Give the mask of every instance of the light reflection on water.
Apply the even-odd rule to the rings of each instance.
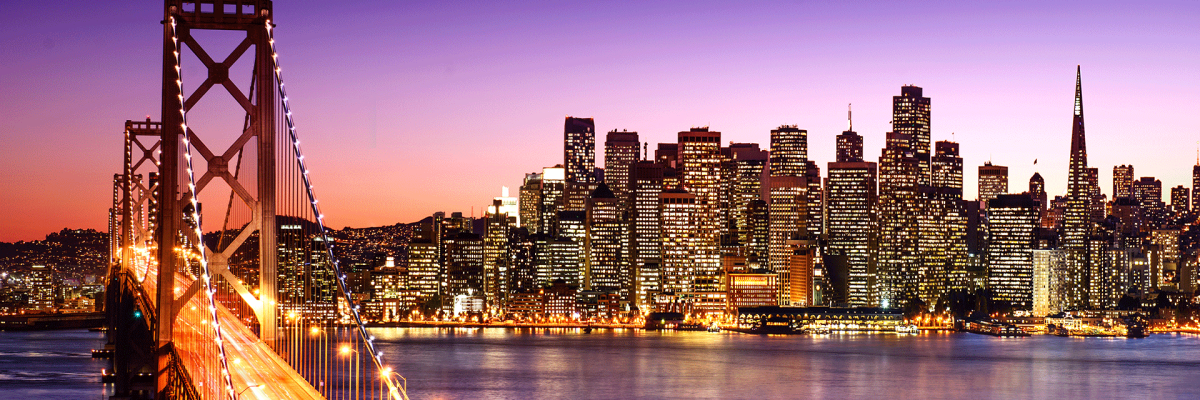
[[[1040,335],[1024,338],[1001,338],[961,333],[930,333],[914,336],[879,334],[803,336],[775,336],[698,332],[646,332],[639,330],[597,330],[587,335],[576,329],[531,329],[373,328],[386,360],[407,378],[412,399],[467,399],[490,398],[532,399],[691,398],[1069,398],[1200,398],[1200,339],[1195,336],[1155,335],[1145,339],[1066,338]]]
[[[108,366],[107,360],[91,359],[91,348],[103,348],[105,342],[103,333],[80,329],[76,330],[28,331],[0,331],[0,399],[107,399],[111,394],[111,385],[102,385],[100,381],[100,369]]]

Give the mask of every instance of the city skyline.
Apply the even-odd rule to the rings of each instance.
[[[1050,27],[1070,10],[1061,5],[1044,6],[1038,15],[960,5],[935,13],[927,4],[901,13],[925,23],[913,33],[924,39],[925,57],[904,58],[897,39],[878,40],[889,5],[874,9],[834,6],[693,7],[679,12],[669,7],[612,5],[582,18],[594,30],[551,40],[546,33],[568,27],[565,23],[531,24],[532,16],[563,12],[516,7],[427,9],[420,7],[383,13],[412,23],[408,31],[377,31],[372,36],[413,46],[372,60],[317,61],[338,54],[359,54],[360,48],[334,49],[336,21],[366,17],[366,10],[307,7],[307,14],[280,13],[280,23],[310,28],[283,34],[282,66],[294,75],[297,117],[314,163],[314,174],[331,226],[376,226],[415,221],[436,211],[474,211],[477,218],[503,185],[516,191],[524,174],[562,163],[561,116],[594,117],[596,133],[625,129],[638,132],[643,142],[668,143],[688,127],[709,126],[726,142],[768,143],[770,129],[793,124],[808,131],[808,158],[820,166],[835,159],[834,138],[846,128],[845,104],[854,104],[856,130],[864,139],[864,160],[874,162],[889,130],[891,99],[903,83],[920,86],[932,101],[931,141],[952,140],[962,145],[964,199],[975,199],[976,168],[986,161],[1009,167],[1010,192],[1020,192],[1035,171],[1045,178],[1050,198],[1066,191],[1073,67],[1082,64],[1089,121],[1089,165],[1099,169],[1100,190],[1111,198],[1112,166],[1133,164],[1138,178],[1150,175],[1162,181],[1164,194],[1177,185],[1191,186],[1189,167],[1195,163],[1199,79],[1188,70],[1198,56],[1178,48],[1194,48],[1200,36],[1185,27],[1196,5],[1159,3],[1133,13],[1102,6],[1084,11],[1071,29]],[[17,212],[0,224],[0,241],[31,240],[62,228],[104,228],[111,174],[118,167],[107,151],[120,148],[120,121],[149,116],[157,121],[156,79],[154,35],[162,26],[144,23],[155,8],[130,4],[130,11],[106,9],[117,22],[75,24],[96,10],[63,6],[61,21],[3,29],[3,42],[18,55],[0,69],[5,97],[0,104],[0,205]],[[774,31],[768,14],[809,10],[808,36]],[[728,12],[731,23],[688,39],[684,34],[695,20]],[[422,18],[453,23],[432,31],[443,35],[458,27],[465,33],[427,38],[418,34]],[[554,51],[577,42],[595,55],[572,58]],[[981,15],[994,10],[996,15],[975,19],[976,27],[948,21],[954,15]],[[836,23],[854,20],[852,27],[881,26],[859,34]],[[30,10],[33,4],[15,4],[9,18]],[[512,20],[493,21],[489,12],[504,11]],[[623,46],[634,34],[646,39],[637,46]],[[937,36],[962,27],[956,40]],[[463,57],[472,51],[497,63]],[[1006,27],[1025,27],[1023,31],[1004,35]],[[127,46],[141,49],[131,54],[115,52]],[[365,75],[378,75],[381,85],[372,85]],[[458,124],[464,114],[477,124]],[[372,184],[362,184],[363,175],[374,175]],[[1005,140],[1013,130],[1027,133]],[[397,54],[420,55],[407,61]]]

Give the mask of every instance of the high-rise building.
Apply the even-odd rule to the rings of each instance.
[[[711,131],[706,127],[679,132],[678,137],[678,160],[680,180],[684,190],[695,196],[696,219],[696,235],[695,246],[691,248],[691,253],[695,277],[696,292],[717,292],[720,287],[720,257],[718,249],[719,240],[720,211],[718,205],[721,182],[721,167],[723,159],[720,149],[720,132]]]
[[[1037,171],[1031,177],[1029,181],[1029,195],[1035,200],[1039,202],[1040,216],[1044,219],[1048,205],[1048,196],[1045,190],[1045,180]]]
[[[807,161],[807,165],[805,178],[806,190],[806,198],[805,211],[807,215],[806,220],[807,236],[814,240],[821,237],[824,234],[823,195],[821,175],[819,166],[814,161]]]
[[[985,208],[990,200],[995,199],[998,195],[1008,193],[1008,167],[994,165],[989,161],[978,168],[978,199]]]
[[[540,226],[540,210],[542,206],[541,195],[542,173],[526,173],[523,185],[519,188],[518,207],[518,211],[520,227],[527,229],[530,234],[539,232]]]
[[[782,176],[803,177],[807,172],[807,130],[798,129],[795,125],[783,125],[771,131],[770,148],[770,176]]]
[[[565,177],[566,182],[579,183],[588,183],[595,182],[595,126],[593,118],[584,118],[566,117],[564,132],[564,155]]]
[[[768,161],[768,152],[759,148],[757,144],[746,144],[736,143],[730,145],[732,172],[730,189],[731,195],[730,204],[731,234],[737,242],[743,245],[751,244],[750,203],[757,200],[762,200],[763,174]]]
[[[606,137],[604,151],[605,173],[605,182],[616,198],[624,204],[629,201],[631,178],[631,171],[633,166],[639,159],[641,147],[637,132],[618,131],[614,130],[609,132]]]
[[[415,239],[409,243],[408,254],[408,280],[410,289],[418,291],[418,298],[426,299],[439,293],[441,278],[441,267],[438,258],[438,245],[427,239]]]
[[[636,306],[648,306],[652,303],[649,296],[659,290],[659,268],[661,257],[660,195],[663,190],[663,165],[650,161],[641,161],[635,164],[632,189],[633,195],[632,241],[631,248],[637,295],[633,300]]]
[[[485,288],[483,264],[484,252],[484,244],[482,238],[478,235],[466,231],[448,234],[443,239],[443,244],[445,249],[446,269],[444,286],[445,290],[443,294],[449,297],[464,296],[482,296]]]
[[[873,261],[875,238],[874,220],[877,192],[877,164],[870,162],[835,162],[828,165],[828,177],[825,183],[826,199],[826,234],[828,239],[826,258],[839,258],[841,262],[830,264],[833,291],[830,295],[841,303],[859,307],[879,304],[874,291],[876,278]]]
[[[511,229],[509,222],[509,214],[503,211],[503,200],[495,199],[492,206],[488,208],[483,247],[484,296],[489,306],[499,307],[503,302],[505,296],[508,292],[507,281],[511,258],[509,243],[509,237]]]
[[[1190,196],[1189,189],[1181,184],[1171,189],[1171,203],[1172,211],[1176,213],[1183,214],[1189,213]]]
[[[1162,182],[1154,177],[1142,177],[1133,183],[1132,196],[1146,211],[1152,213],[1160,211],[1164,208],[1162,198]]]
[[[863,162],[863,138],[853,130],[852,121],[848,110],[848,130],[843,132],[837,136],[837,147],[836,162],[842,163],[853,162]]]
[[[747,207],[749,240],[746,246],[747,263],[764,269],[769,267],[770,220],[769,207],[765,200],[753,200],[748,203]]]
[[[1058,313],[1064,310],[1062,301],[1061,286],[1065,279],[1066,269],[1066,253],[1062,250],[1050,249],[1031,250],[1033,268],[1032,283],[1033,287],[1032,314],[1036,316],[1044,316]]]
[[[1005,195],[990,200],[988,210],[988,284],[993,293],[993,299],[1009,302],[1015,310],[1030,310],[1033,306],[1034,293],[1033,278],[1034,273],[1032,253],[1035,240],[1035,230],[1039,223],[1038,219],[1039,211],[1036,203],[1028,195]]]
[[[33,265],[28,276],[28,303],[29,309],[44,311],[49,311],[54,309],[55,303],[55,298],[54,294],[56,290],[51,269],[44,265]]]
[[[814,241],[806,239],[793,239],[786,242],[787,249],[790,253],[788,260],[788,274],[790,278],[788,288],[789,293],[787,297],[789,304],[796,307],[813,307],[817,291],[814,282],[814,276],[816,256],[817,251]]]
[[[622,299],[628,299],[629,291],[632,285],[629,269],[627,250],[628,238],[626,213],[623,209],[624,202],[617,198],[605,183],[601,183],[588,201],[587,218],[587,233],[585,245],[587,255],[585,289],[593,291],[619,292]]]
[[[898,134],[907,135],[910,141],[909,147],[913,157],[917,160],[918,166],[917,172],[919,185],[928,185],[930,181],[931,119],[930,97],[923,97],[923,88],[906,84],[901,89],[901,95],[893,97],[893,107],[892,130]]]
[[[1198,159],[1197,164],[1193,167],[1192,182],[1193,183],[1192,190],[1193,194],[1192,199],[1191,208],[1193,211],[1200,212],[1200,192],[1197,191],[1200,190],[1200,159]]]
[[[1132,192],[1134,180],[1134,169],[1133,165],[1120,165],[1113,168],[1113,198],[1132,197]]]
[[[1091,232],[1092,223],[1091,216],[1091,205],[1094,200],[1089,182],[1086,147],[1080,70],[1077,66],[1077,78],[1072,128],[1071,150],[1068,177],[1068,185],[1060,241],[1061,247],[1067,251],[1067,275],[1068,282],[1064,282],[1064,308],[1084,309],[1088,306],[1087,267],[1087,239]]]
[[[897,132],[889,132],[879,163],[879,192],[877,213],[878,225],[877,291],[882,307],[904,306],[908,299],[918,296],[919,277],[917,273],[918,223],[915,212],[918,208],[917,189],[921,170],[910,146],[912,141],[908,134]]]
[[[807,213],[805,208],[807,185],[805,176],[772,176],[770,180],[769,227],[769,269],[778,275],[781,287],[779,291],[781,305],[790,305],[791,284],[790,265],[794,250],[789,245],[789,241],[807,238]]]
[[[565,168],[558,164],[557,166],[544,168],[541,175],[540,208],[538,220],[540,225],[538,232],[554,237],[558,235],[554,228],[557,226],[556,218],[564,198],[566,189],[565,176]]]
[[[699,240],[697,217],[699,213],[699,207],[696,196],[680,189],[663,191],[660,195],[661,235],[661,292],[681,296],[689,295],[695,292],[695,270],[697,266],[694,259],[694,253]]]
[[[951,277],[965,275],[968,256],[966,237],[968,220],[962,199],[962,161],[957,143],[939,140],[936,144],[934,155],[931,159],[931,185],[918,185],[918,197],[919,207],[915,212],[917,220],[918,238],[917,256],[919,263],[916,269],[917,295],[925,304],[931,308],[944,299],[951,287]]]

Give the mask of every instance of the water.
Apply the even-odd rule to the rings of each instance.
[[[101,369],[108,366],[107,360],[91,359],[91,348],[102,348],[105,342],[104,333],[75,330],[31,331],[0,331],[0,399],[107,399],[111,393],[106,392],[112,385],[102,385],[100,378]]]
[[[969,398],[973,399],[1028,398],[1200,398],[1200,337],[1188,335],[1153,335],[1145,339],[1064,338],[1052,336],[1004,339],[971,334],[774,336],[697,332],[646,332],[638,330],[597,330],[589,335],[573,329],[486,329],[372,328],[386,360],[407,378],[411,399],[553,399],[696,398],[749,399],[776,398]],[[90,358],[90,349],[103,346],[103,333],[73,330],[30,332],[0,332],[0,399],[106,399],[105,386],[99,382],[99,371],[107,363]]]
[[[407,378],[412,399],[545,399],[694,398],[748,399],[775,398],[898,398],[902,399],[1079,398],[1200,398],[1200,337],[1155,334],[1146,339],[1066,338],[1042,335],[1007,339],[963,333],[924,334],[917,336],[886,335],[766,336],[731,333],[614,331],[599,330],[587,335],[575,330],[490,329],[382,328],[373,329],[386,360]]]

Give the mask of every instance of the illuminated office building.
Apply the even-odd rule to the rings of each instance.
[[[730,204],[731,234],[741,245],[747,245],[751,243],[750,203],[757,200],[762,200],[763,173],[768,161],[768,152],[759,148],[757,144],[739,144],[730,145],[732,172],[730,189],[731,195]]]
[[[720,258],[718,248],[718,237],[720,212],[718,206],[721,178],[720,174],[723,158],[720,149],[720,132],[711,131],[707,128],[693,128],[688,131],[678,132],[678,154],[679,174],[683,189],[695,196],[696,220],[695,246],[691,248],[695,275],[694,280],[697,292],[717,292],[720,288]]]
[[[553,167],[543,168],[543,172],[541,176],[541,193],[540,198],[541,202],[538,221],[540,225],[538,232],[554,236],[558,234],[555,230],[557,223],[556,219],[560,205],[563,200],[566,188],[565,177],[565,169],[561,165]]]
[[[1039,202],[1040,215],[1044,219],[1048,205],[1048,195],[1045,190],[1045,180],[1039,173],[1035,172],[1031,177],[1029,183],[1029,194],[1034,200]]]
[[[999,195],[1008,193],[1008,167],[994,165],[989,161],[978,168],[978,199],[985,208],[990,200],[995,199]]]
[[[916,173],[918,180],[917,185],[928,185],[930,181],[931,137],[930,98],[923,96],[923,88],[906,84],[901,89],[901,95],[893,97],[893,106],[892,129],[896,133],[907,136],[910,142],[909,148],[918,165]]]
[[[529,234],[538,233],[541,226],[540,219],[542,203],[541,197],[542,173],[526,173],[523,185],[519,188],[518,206],[519,226],[528,230]]]
[[[1147,212],[1155,213],[1163,210],[1162,191],[1162,182],[1152,177],[1142,177],[1133,183],[1132,190],[1133,197]]]
[[[616,198],[606,183],[601,183],[588,202],[587,217],[587,233],[584,244],[587,252],[585,290],[618,292],[622,299],[627,299],[632,285],[629,269],[628,256],[626,252],[628,238],[626,213],[623,209],[624,202]]]
[[[882,307],[902,307],[908,299],[918,296],[919,277],[917,273],[918,225],[917,215],[918,205],[917,191],[920,171],[918,160],[913,155],[910,135],[890,131],[879,161],[879,186],[877,215],[878,223],[877,293]]]
[[[1134,180],[1134,167],[1131,165],[1121,165],[1113,167],[1113,198],[1132,197],[1132,193]]]
[[[604,150],[605,182],[616,198],[624,204],[629,198],[633,164],[638,163],[641,146],[637,132],[618,131],[614,130],[607,133]]]
[[[586,219],[586,211],[560,211],[556,217],[557,221],[556,231],[558,232],[558,238],[564,238],[569,240],[575,244],[575,251],[578,253],[573,256],[577,263],[574,267],[576,275],[571,281],[575,287],[579,287],[587,282],[585,275],[586,271],[585,267],[587,254],[585,244],[587,234]]]
[[[655,292],[659,290],[659,268],[661,257],[660,195],[663,191],[663,165],[652,161],[641,161],[636,164],[633,172],[632,189],[633,195],[632,241],[631,248],[637,295],[634,301],[637,306],[647,306],[651,304],[648,292]]]
[[[917,295],[926,305],[932,307],[945,298],[952,285],[952,276],[965,276],[968,256],[967,243],[968,218],[962,199],[962,161],[957,143],[946,141],[938,141],[935,147],[935,153],[931,160],[931,185],[918,185],[918,199],[919,207],[916,211],[918,238],[916,277]]]
[[[50,311],[54,309],[55,305],[55,298],[54,294],[56,289],[51,269],[44,265],[32,265],[27,281],[28,293],[28,308],[33,310],[46,311]]]
[[[509,221],[509,214],[503,211],[504,207],[502,199],[495,199],[492,206],[487,209],[483,253],[484,294],[489,305],[496,306],[501,305],[508,290],[507,279],[511,262],[509,239],[511,228]]]
[[[480,236],[472,233],[463,231],[446,235],[443,240],[446,263],[444,282],[445,289],[443,295],[448,297],[465,296],[482,296],[485,288],[483,264],[484,252],[484,243]]]
[[[565,181],[572,183],[588,183],[595,182],[595,127],[593,118],[583,118],[567,117],[564,129],[564,153]]]
[[[873,306],[879,303],[874,291],[876,278],[873,260],[875,239],[874,216],[877,194],[877,168],[874,162],[834,162],[828,164],[828,177],[825,183],[826,195],[826,233],[828,241],[826,252],[829,257],[841,257],[845,271],[832,271],[832,276],[845,277],[845,285],[835,285],[835,293],[839,287],[846,287],[840,295],[848,305],[855,307]]]
[[[665,191],[660,194],[661,236],[661,281],[660,286],[662,292],[681,296],[695,292],[695,279],[697,265],[695,261],[695,250],[700,239],[697,218],[700,213],[696,196],[679,189]]]
[[[1087,240],[1091,233],[1092,222],[1091,207],[1094,199],[1090,185],[1087,158],[1081,83],[1081,73],[1077,67],[1077,78],[1072,128],[1071,147],[1065,208],[1062,223],[1060,246],[1067,251],[1068,281],[1064,285],[1064,304],[1065,308],[1082,309],[1088,307]]]
[[[756,265],[760,268],[765,268],[769,267],[770,220],[769,215],[769,205],[763,200],[752,200],[747,205],[748,234],[749,240],[746,245],[746,255],[750,264]]]
[[[1193,182],[1192,191],[1193,193],[1191,205],[1191,209],[1196,212],[1200,212],[1200,158],[1198,158],[1197,163],[1193,168],[1192,175],[1192,184]]]
[[[807,172],[807,130],[798,129],[796,125],[783,125],[771,131],[770,148],[770,176],[777,176],[803,177]]]
[[[988,231],[990,239],[988,243],[988,284],[993,294],[993,299],[1008,302],[1014,309],[1029,310],[1033,307],[1033,251],[1039,211],[1035,202],[1026,195],[1002,195],[990,201],[988,209]]]
[[[848,130],[843,132],[837,136],[836,143],[837,151],[835,161],[841,163],[858,162],[863,162],[863,138],[854,131],[852,125],[852,120],[850,112],[848,110]]]
[[[1063,250],[1047,249],[1031,250],[1032,255],[1033,275],[1032,281],[1033,289],[1032,312],[1033,316],[1045,316],[1059,313],[1064,310],[1062,295],[1062,286],[1066,279],[1066,254]]]
[[[813,161],[807,161],[807,165],[805,178],[806,192],[806,200],[805,204],[807,236],[815,240],[823,236],[824,230],[824,224],[823,195],[821,175],[819,166]]]
[[[1171,189],[1171,207],[1173,212],[1181,214],[1188,214],[1190,211],[1189,207],[1190,201],[1190,193],[1188,188],[1182,185],[1180,185]]]
[[[414,239],[408,246],[408,280],[411,289],[417,290],[419,298],[429,298],[439,293],[441,268],[438,258],[438,245],[427,239]]]
[[[805,211],[807,185],[804,176],[772,176],[770,180],[769,227],[769,269],[779,276],[780,291],[780,305],[790,305],[791,270],[790,261],[794,252],[789,245],[789,241],[807,238],[806,220],[808,215]]]

